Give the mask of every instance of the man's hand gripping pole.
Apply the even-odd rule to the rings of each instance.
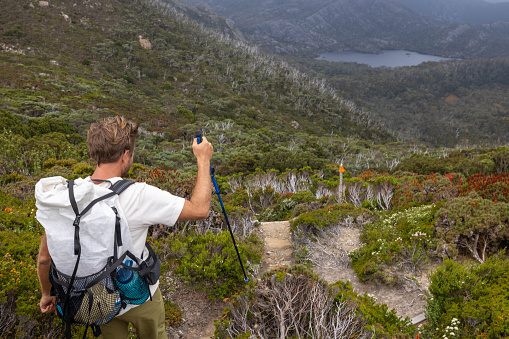
[[[235,241],[234,235],[231,228],[227,215],[224,205],[221,198],[219,188],[217,182],[215,178],[215,170],[211,165],[210,169],[212,182],[214,186],[214,188],[219,200],[225,220],[227,224],[232,240],[234,246],[238,257],[238,259],[244,275],[244,281],[248,283],[249,279],[246,274],[241,258],[240,254]],[[202,131],[196,131],[195,135],[197,139],[197,143],[200,144],[202,141]]]

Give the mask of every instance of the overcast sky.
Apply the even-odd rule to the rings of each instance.
[[[509,2],[509,0],[483,0],[486,2],[490,2],[494,3],[499,2]]]

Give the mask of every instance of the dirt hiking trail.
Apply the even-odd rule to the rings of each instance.
[[[400,287],[391,287],[383,285],[368,284],[360,282],[350,265],[348,257],[341,262],[331,260],[329,255],[340,251],[347,253],[360,247],[361,243],[359,239],[360,229],[353,227],[341,227],[339,237],[334,241],[321,243],[323,255],[314,261],[313,270],[319,277],[331,284],[339,280],[350,281],[355,291],[361,294],[366,293],[376,298],[378,302],[387,304],[390,309],[395,309],[399,316],[413,318],[424,312],[425,303],[423,299],[425,290],[429,284],[426,272],[413,275],[407,275]],[[265,252],[263,257],[262,272],[283,265],[293,265],[292,245],[289,221],[280,222],[266,222],[261,224],[260,234],[265,241]]]
[[[359,281],[355,273],[349,264],[349,259],[343,254],[341,260],[335,260],[337,253],[347,253],[362,246],[359,239],[360,229],[353,227],[340,227],[339,236],[332,240],[321,243],[318,256],[315,252],[312,269],[321,278],[331,284],[339,280],[350,281],[355,291],[360,294],[366,293],[374,297],[378,302],[387,304],[389,308],[396,310],[398,316],[413,318],[423,313],[425,305],[424,292],[428,287],[427,272],[407,276],[402,285],[398,287],[390,287],[383,285],[366,284]],[[175,285],[170,293],[165,293],[165,297],[180,306],[183,320],[179,326],[168,328],[168,338],[175,339],[198,339],[213,338],[215,329],[214,320],[220,319],[222,313],[227,303],[221,300],[210,301],[204,292],[197,291],[183,285],[176,276],[170,277]],[[284,220],[279,222],[263,222],[257,232],[264,241],[265,247],[259,274],[283,265],[294,265],[292,241],[289,222]]]

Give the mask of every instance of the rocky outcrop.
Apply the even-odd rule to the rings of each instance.
[[[0,43],[0,52],[5,52],[9,53],[25,55],[29,53],[33,55],[34,51],[31,47],[28,47],[25,49],[20,48],[15,46],[9,45],[2,43]]]
[[[140,35],[138,37],[140,44],[144,49],[149,49],[149,51],[152,47],[152,45],[151,43],[148,39],[144,38]]]
[[[71,23],[71,18],[66,14],[62,12],[62,14],[61,12],[62,16],[66,22]]]

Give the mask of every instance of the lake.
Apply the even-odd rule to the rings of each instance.
[[[356,51],[351,51],[329,52],[321,54],[317,59],[335,62],[355,62],[361,64],[366,64],[372,67],[382,67],[382,66],[394,68],[394,67],[415,66],[421,63],[431,61],[436,62],[449,60],[453,60],[453,58],[448,58],[424,54],[403,50],[383,50],[381,54],[364,53]]]

